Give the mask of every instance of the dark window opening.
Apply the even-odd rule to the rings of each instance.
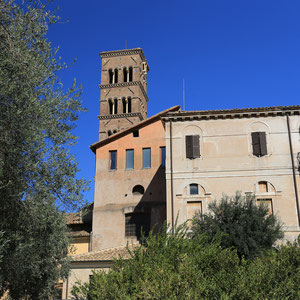
[[[127,103],[128,107],[128,113],[131,113],[132,109],[132,101],[130,97],[128,99],[128,105]]]
[[[137,185],[133,187],[132,192],[134,195],[143,195],[144,193],[144,187],[141,185]]]
[[[129,82],[132,82],[133,80],[133,68],[131,67],[129,67]]]
[[[200,138],[199,135],[190,135],[185,137],[186,141],[186,158],[192,159],[199,158],[200,156],[200,141],[199,143]]]
[[[112,100],[110,100],[108,101],[109,105],[109,112],[112,116],[113,112],[113,104]]]
[[[114,83],[118,83],[118,69],[115,69],[114,72]]]
[[[130,213],[125,215],[125,236],[128,237],[136,237],[139,239],[141,236],[141,232],[145,232],[144,233],[146,237],[149,233],[150,229],[150,214],[148,213]]]
[[[264,132],[253,132],[251,133],[252,139],[252,141],[253,155],[260,157],[266,155],[267,155],[267,150],[266,133]]]
[[[113,130],[114,135],[116,132],[117,134],[117,130]]]
[[[126,113],[126,99],[124,98],[122,98],[123,112],[124,113]]]
[[[134,130],[133,133],[133,137],[139,137],[139,130]]]
[[[117,114],[118,112],[118,100],[116,99],[114,99],[114,114]]]
[[[109,151],[110,155],[110,170],[115,170],[117,166],[117,151],[115,150],[111,151]]]
[[[126,67],[124,67],[123,70],[123,76],[124,82],[128,82],[128,71]]]
[[[166,159],[166,148],[164,147],[160,147],[161,151],[161,164],[164,168],[165,167]]]
[[[198,184],[190,184],[190,195],[198,195],[199,191],[198,190]]]
[[[113,83],[113,73],[112,69],[109,69],[109,82],[110,84]]]
[[[108,134],[107,132],[108,136],[110,136],[112,135],[112,131],[110,130],[108,130]]]

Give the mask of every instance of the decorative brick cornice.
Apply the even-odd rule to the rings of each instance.
[[[102,89],[106,89],[117,88],[124,87],[135,86],[139,86],[147,102],[149,101],[147,94],[141,82],[139,81],[135,81],[131,82],[116,83],[112,84],[105,84],[101,85],[100,83],[99,88]]]
[[[297,106],[284,106],[270,107],[248,108],[236,109],[220,110],[186,111],[170,112],[161,117],[166,122],[171,120],[174,121],[204,120],[230,119],[239,118],[249,118],[268,117],[283,116],[287,114],[292,115],[300,115],[300,106],[296,105]]]
[[[142,49],[140,48],[135,48],[131,49],[118,50],[112,51],[105,51],[100,53],[100,57],[103,58],[107,58],[111,57],[120,56],[130,55],[139,54],[143,62],[147,62],[147,61],[144,54]]]
[[[99,114],[98,119],[100,120],[117,119],[122,118],[135,117],[139,117],[140,121],[144,120],[143,119],[143,117],[141,113],[139,112],[135,112],[137,113],[128,113],[120,114],[108,115],[100,116]]]

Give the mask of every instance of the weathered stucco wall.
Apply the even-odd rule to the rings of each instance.
[[[174,214],[176,219],[177,213],[179,223],[185,222],[189,213],[187,201],[202,201],[202,212],[207,211],[207,206],[210,201],[221,198],[223,193],[233,195],[238,189],[244,193],[255,192],[258,198],[271,198],[273,203],[273,212],[278,215],[285,225],[286,237],[291,239],[299,234],[295,194],[293,183],[292,168],[289,145],[286,116],[277,116],[275,117],[258,117],[254,118],[209,120],[181,121],[172,122],[174,197]],[[170,123],[166,122],[166,150],[167,156],[166,169],[167,191],[167,220],[171,223],[171,190],[170,157]],[[266,132],[268,155],[256,158],[252,153],[252,147],[251,132],[262,131]],[[186,158],[185,141],[185,135],[200,135],[200,158],[192,159]],[[297,155],[300,151],[300,139],[299,132],[300,120],[299,116],[290,116],[290,122],[295,163]],[[270,183],[270,188],[268,193],[259,192],[256,184],[262,180]],[[199,195],[189,195],[189,186],[192,182],[200,185]],[[300,185],[299,172],[297,171],[298,190]]]
[[[93,251],[123,245],[131,238],[125,238],[125,214],[139,210],[141,211],[146,210],[151,213],[151,227],[157,223],[161,224],[166,217],[165,198],[165,171],[161,164],[161,147],[165,145],[165,136],[163,124],[159,119],[139,129],[139,137],[134,137],[132,132],[109,143],[96,149],[96,163],[95,186],[93,225]],[[147,169],[143,169],[142,148],[151,148],[151,168]],[[126,170],[126,149],[134,149],[134,170]],[[109,170],[110,155],[108,151],[117,150],[117,166],[116,170]],[[144,195],[133,195],[132,190],[135,185],[142,185],[145,190]]]

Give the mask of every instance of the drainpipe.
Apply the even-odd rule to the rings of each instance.
[[[289,117],[289,113],[286,113],[287,121],[287,126],[289,139],[289,143],[291,159],[292,164],[293,178],[294,187],[296,202],[297,213],[298,219],[298,225],[300,228],[300,219],[299,204],[298,191],[297,187],[296,176],[294,160],[293,148],[291,136],[290,125]]]
[[[173,159],[172,142],[172,122],[170,119],[170,162],[171,180],[171,217],[172,231],[174,234],[174,204],[173,187]]]

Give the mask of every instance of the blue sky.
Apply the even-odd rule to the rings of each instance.
[[[98,1],[58,0],[53,3],[60,7],[59,14],[64,20],[69,19],[69,22],[62,22],[51,27],[47,36],[54,46],[60,46],[59,54],[65,62],[70,63],[76,58],[76,63],[66,70],[58,74],[66,88],[71,85],[73,78],[83,85],[82,103],[89,111],[81,115],[74,133],[80,137],[77,144],[73,149],[81,169],[80,176],[93,180],[95,166],[95,158],[88,146],[98,140],[98,122],[100,90],[98,86],[100,82],[100,52],[113,50],[124,49],[126,39],[128,48],[142,47],[150,67],[148,75],[148,117],[173,105],[182,104],[182,80],[185,79],[186,110],[224,109],[248,107],[287,105],[299,104],[300,88],[300,1],[296,0],[242,0],[155,1]],[[89,202],[93,201],[93,182],[90,191],[85,194]]]

